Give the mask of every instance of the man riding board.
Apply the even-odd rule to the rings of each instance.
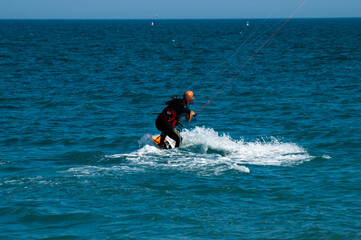
[[[166,102],[167,106],[157,118],[155,122],[157,129],[161,131],[161,135],[160,143],[157,145],[161,148],[167,148],[164,142],[167,135],[176,142],[175,147],[180,147],[182,143],[182,138],[176,126],[180,123],[180,119],[184,116],[187,122],[190,122],[195,114],[194,111],[190,110],[188,106],[189,104],[193,104],[193,91],[186,91],[183,96],[183,99],[174,98]]]

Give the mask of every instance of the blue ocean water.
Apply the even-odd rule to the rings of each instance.
[[[281,30],[212,100],[206,107],[202,108],[285,20],[279,19],[254,19],[250,20],[152,20],[117,21],[29,20],[0,20],[0,29],[0,239],[361,239],[361,162],[361,78],[361,19],[291,19]],[[182,148],[166,151],[157,149],[149,139],[158,133],[154,124],[156,115],[165,107],[164,103],[173,96],[181,97],[185,90],[193,90],[197,97],[190,108],[199,113],[195,121],[184,123]]]

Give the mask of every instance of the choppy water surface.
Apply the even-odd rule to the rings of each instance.
[[[291,20],[249,64],[200,112],[195,121],[184,124],[182,148],[166,151],[159,150],[152,144],[151,137],[158,133],[154,125],[156,116],[170,97],[179,96],[186,90],[193,90],[197,96],[191,108],[197,113],[283,21],[275,19],[262,20],[156,20],[152,28],[151,21],[0,21],[0,150],[0,239],[7,239],[288,239],[361,239],[360,139],[361,101],[361,27],[361,19],[327,19]]]

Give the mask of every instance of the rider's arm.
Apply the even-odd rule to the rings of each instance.
[[[189,118],[185,120],[187,121],[185,122],[190,122],[192,118],[193,115],[194,117],[195,113],[194,111],[191,111],[189,115]]]

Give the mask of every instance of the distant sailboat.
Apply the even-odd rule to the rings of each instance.
[[[153,27],[155,23],[153,22],[157,22],[158,18],[159,18],[157,13],[156,15],[155,13],[154,17],[154,21],[151,22],[151,26]]]

